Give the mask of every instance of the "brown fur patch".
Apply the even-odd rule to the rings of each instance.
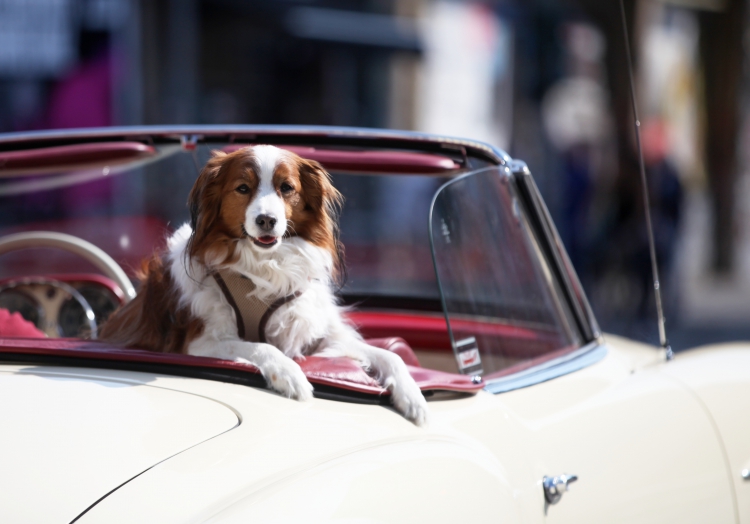
[[[169,270],[160,256],[154,255],[151,259],[144,261],[142,271],[142,282],[140,290],[135,298],[115,312],[99,331],[99,339],[105,342],[126,347],[145,349],[153,351],[184,354],[189,343],[203,333],[204,325],[200,319],[192,316],[187,309],[179,307],[179,298]]]
[[[343,248],[339,242],[338,227],[338,214],[344,198],[332,184],[330,174],[317,162],[305,159],[290,153],[292,162],[297,166],[292,170],[295,175],[294,179],[299,185],[299,199],[289,203],[290,212],[289,219],[293,225],[286,233],[291,236],[296,235],[319,247],[326,249],[330,252],[334,262],[334,278],[339,277],[343,270]]]

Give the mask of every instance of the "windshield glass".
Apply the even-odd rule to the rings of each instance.
[[[164,244],[167,234],[189,220],[187,197],[200,169],[210,157],[211,150],[225,148],[227,144],[199,145],[194,151],[187,151],[178,145],[155,146],[156,153],[127,165],[85,166],[56,172],[46,167],[35,174],[28,171],[11,173],[0,178],[0,235],[24,231],[52,231],[70,234],[91,242],[110,254],[133,279],[143,260]],[[332,173],[334,184],[346,197],[340,220],[341,236],[345,249],[348,278],[341,292],[358,300],[370,296],[390,296],[437,300],[438,293],[429,250],[427,216],[432,195],[447,178],[428,175],[355,175],[340,171]],[[0,279],[21,276],[92,272],[99,272],[82,259],[60,250],[32,249],[0,256]]]
[[[459,368],[464,373],[481,374],[487,379],[499,378],[563,355],[579,346],[579,338],[567,308],[562,302],[560,292],[528,223],[521,201],[517,198],[512,177],[496,167],[458,178],[444,185],[434,199],[430,222],[434,261],[453,346]]]

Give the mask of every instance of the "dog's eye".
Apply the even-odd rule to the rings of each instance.
[[[282,183],[280,187],[280,191],[283,193],[288,193],[292,191],[293,191],[294,188],[289,184],[285,182],[286,183]]]
[[[248,194],[250,191],[249,185],[243,184],[241,185],[234,190],[238,192],[239,193],[244,194]]]

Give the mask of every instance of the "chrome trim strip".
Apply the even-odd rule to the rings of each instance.
[[[526,387],[553,379],[582,369],[602,360],[607,355],[607,348],[599,341],[595,341],[569,354],[516,374],[498,379],[489,381],[483,390],[496,394],[502,393]]]

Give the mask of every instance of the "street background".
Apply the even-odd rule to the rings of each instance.
[[[150,124],[311,124],[406,129],[485,140],[528,162],[604,329],[650,342],[658,341],[634,134],[620,5],[617,0],[502,0],[486,2],[435,0],[0,0],[0,131]],[[676,351],[702,343],[750,337],[750,81],[748,55],[748,11],[745,0],[625,0],[631,46],[669,337]]]

